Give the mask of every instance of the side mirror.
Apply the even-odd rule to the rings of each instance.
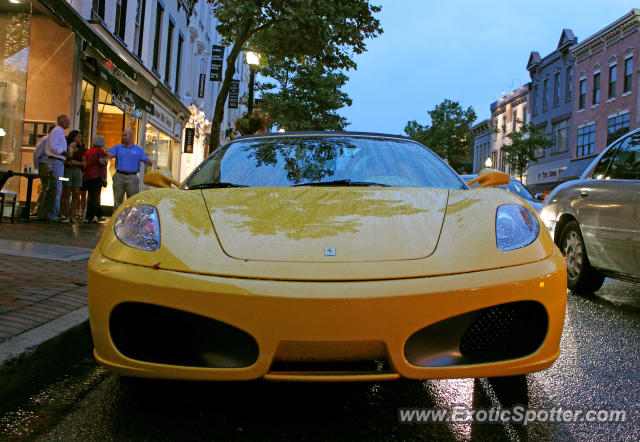
[[[493,169],[486,168],[481,170],[480,170],[477,177],[469,181],[467,184],[470,188],[473,184],[477,184],[477,187],[495,187],[509,184],[510,180],[509,175],[503,172]]]
[[[536,200],[543,202],[545,201],[546,197],[547,196],[543,193],[536,193],[535,196]]]
[[[171,188],[173,184],[173,186],[179,187],[180,183],[171,177],[165,175],[157,171],[146,173],[143,177],[143,181],[146,185],[159,188]]]

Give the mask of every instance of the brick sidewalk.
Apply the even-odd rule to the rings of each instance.
[[[0,342],[44,324],[77,309],[87,305],[86,286],[87,260],[65,262],[47,259],[18,257],[0,254]],[[0,238],[91,248],[95,247],[106,224],[85,224],[73,225],[38,223],[26,223],[4,224],[0,225]]]

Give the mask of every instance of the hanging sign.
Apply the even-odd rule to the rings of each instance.
[[[240,80],[232,80],[230,90],[229,88],[228,103],[228,109],[238,109],[238,100],[239,96]]]
[[[212,45],[212,55],[210,71],[210,81],[222,81],[222,76],[223,62],[225,47],[217,45]]]
[[[185,132],[184,143],[183,153],[193,153],[194,141],[195,129],[193,128],[185,128]]]
[[[205,87],[206,81],[206,74],[202,73],[204,74],[200,74],[199,78],[198,93],[197,97],[200,98],[204,98]]]

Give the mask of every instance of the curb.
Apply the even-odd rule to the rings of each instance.
[[[88,307],[82,307],[40,326],[0,343],[0,403],[2,403],[14,393],[30,384],[35,384],[45,378],[52,376],[69,363],[91,354],[92,344],[88,316]]]

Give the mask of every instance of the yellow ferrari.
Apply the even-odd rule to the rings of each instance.
[[[144,182],[159,187],[136,195],[116,210],[89,263],[88,285],[90,320],[96,359],[111,371],[127,376],[210,380],[241,380],[336,381],[508,376],[543,370],[557,359],[566,303],[566,266],[562,256],[533,208],[518,196],[492,186],[506,184],[508,175],[485,169],[476,180],[480,185],[472,190],[444,161],[423,145],[403,137],[363,133],[308,133],[249,135],[225,145],[205,159],[183,183],[176,183],[157,173],[146,174]]]

